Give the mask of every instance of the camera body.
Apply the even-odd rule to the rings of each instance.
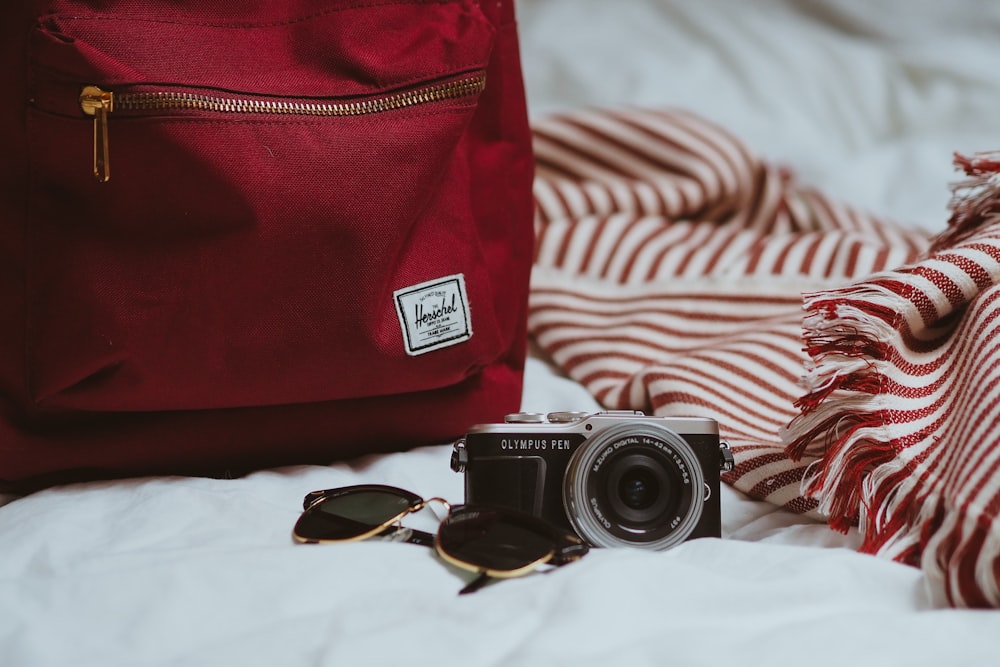
[[[465,502],[522,510],[569,529],[594,546],[628,546],[660,550],[697,537],[721,537],[720,470],[732,470],[733,460],[727,444],[720,441],[717,421],[707,418],[656,417],[630,411],[589,412],[519,413],[508,415],[503,423],[475,425],[454,445],[451,468],[465,474]]]

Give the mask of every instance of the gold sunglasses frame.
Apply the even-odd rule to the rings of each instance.
[[[349,494],[366,491],[387,493],[408,500],[409,506],[380,524],[358,534],[343,538],[327,539],[305,538],[293,529],[293,539],[298,543],[325,544],[357,542],[379,536],[396,541],[402,541],[433,547],[438,556],[447,563],[462,570],[480,575],[459,592],[465,594],[473,592],[492,580],[516,578],[529,574],[548,564],[557,567],[576,561],[588,552],[589,547],[576,536],[554,528],[540,519],[512,510],[452,504],[440,497],[424,498],[400,488],[384,485],[357,485],[311,492],[303,500],[303,515],[330,499]],[[459,520],[462,515],[481,512],[501,513],[505,517],[521,525],[527,524],[539,535],[549,540],[551,546],[547,552],[529,563],[514,569],[497,569],[469,562],[451,554],[441,543],[441,531],[449,521]],[[433,536],[425,531],[402,526],[402,521],[406,516],[421,511],[434,502],[442,504],[448,513]]]
[[[328,544],[358,542],[382,535],[396,541],[407,541],[428,546],[434,545],[435,537],[424,531],[403,527],[401,522],[407,516],[423,510],[431,503],[436,502],[442,504],[447,512],[451,513],[452,505],[446,500],[439,497],[424,499],[415,494],[396,487],[381,485],[358,485],[310,492],[303,500],[303,515],[317,506],[334,498],[356,492],[381,492],[405,498],[411,501],[410,505],[391,518],[375,527],[354,536],[344,538],[322,539],[304,538],[293,529],[293,538],[296,542],[304,544]],[[409,531],[409,535],[402,535],[403,539],[394,538],[395,532],[383,535],[394,526],[398,532]]]

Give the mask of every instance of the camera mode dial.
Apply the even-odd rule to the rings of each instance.
[[[545,423],[545,415],[540,413],[526,412],[507,414],[504,418],[504,422],[508,423],[520,424]]]
[[[551,423],[561,423],[559,424],[574,423],[580,421],[589,416],[589,413],[580,411],[561,411],[557,412],[552,412],[547,415],[547,420]]]

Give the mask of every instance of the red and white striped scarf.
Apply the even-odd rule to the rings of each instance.
[[[680,111],[596,109],[535,120],[537,247],[528,326],[537,344],[571,377],[582,383],[609,409],[641,409],[662,416],[714,416],[736,455],[737,467],[725,480],[748,494],[796,512],[812,514],[843,530],[858,522],[865,537],[862,549],[923,567],[952,605],[1000,607],[1000,335],[1000,322],[1000,211],[997,164],[982,156],[963,163],[971,178],[957,191],[951,230],[937,239],[841,205],[751,154],[738,139],[700,118]]]

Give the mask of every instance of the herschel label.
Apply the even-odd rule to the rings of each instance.
[[[464,342],[473,336],[463,273],[429,281],[398,290],[393,295],[401,326],[406,353],[412,356]]]

